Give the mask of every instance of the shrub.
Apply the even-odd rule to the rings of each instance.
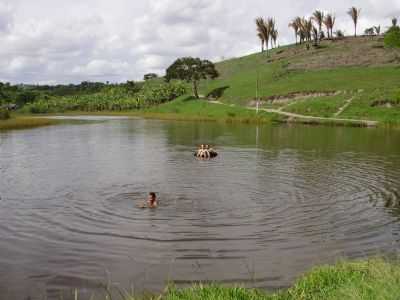
[[[394,26],[390,28],[385,35],[384,39],[384,43],[386,47],[395,48],[400,48],[400,27],[396,26]]]
[[[10,115],[8,111],[4,109],[0,109],[0,120],[5,120],[10,118]]]

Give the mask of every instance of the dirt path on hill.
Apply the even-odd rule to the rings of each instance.
[[[334,117],[337,117],[343,113],[348,106],[350,106],[354,98],[353,96],[352,98],[351,98],[347,100],[346,100],[345,104],[341,107],[339,109],[334,115]]]
[[[302,115],[294,113],[287,112],[277,109],[269,109],[261,108],[258,110],[285,116],[294,119],[299,119],[305,121],[324,121],[342,123],[352,123],[356,125],[364,126],[369,127],[376,127],[379,122],[375,121],[356,119],[352,119],[332,117],[319,117]],[[229,105],[219,101],[207,101],[210,103],[221,105],[225,105],[227,106],[234,107],[237,106],[233,104]],[[351,102],[353,99],[352,97],[344,106],[339,109],[338,114],[342,113]],[[241,107],[246,108],[250,110],[257,110],[253,107]]]

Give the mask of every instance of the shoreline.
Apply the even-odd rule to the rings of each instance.
[[[219,117],[209,116],[205,114],[193,114],[166,112],[157,112],[157,108],[148,110],[136,111],[99,111],[95,112],[79,111],[70,111],[59,113],[33,114],[28,114],[16,112],[12,114],[11,118],[6,120],[0,120],[0,131],[24,129],[55,125],[65,122],[65,120],[53,118],[53,117],[64,116],[118,116],[130,118],[140,118],[152,120],[186,121],[189,122],[212,122],[232,124],[296,124],[314,126],[351,127],[374,128],[382,128],[395,129],[400,128],[400,124],[396,124],[366,120],[364,122],[371,122],[375,125],[369,127],[367,123],[342,120],[331,120],[322,118],[310,117],[299,118],[287,117],[271,112],[263,111],[258,115],[254,115],[253,118],[246,116],[243,117],[234,115],[225,117]],[[244,107],[235,107],[248,113],[255,110]]]
[[[334,300],[351,299],[355,300],[374,299],[397,299],[400,294],[400,262],[396,259],[374,258],[354,260],[339,260],[336,264],[330,265],[326,264],[313,267],[310,271],[301,276],[288,288],[272,291],[256,288],[249,288],[240,283],[229,285],[216,283],[194,283],[184,288],[178,288],[173,284],[167,285],[163,292],[139,294],[131,293],[122,293],[118,287],[107,289],[106,293],[111,296],[115,291],[116,299],[129,300],[157,299],[162,300],[235,300],[239,299],[248,300],[307,300]],[[79,299],[79,290],[75,289],[75,299]]]

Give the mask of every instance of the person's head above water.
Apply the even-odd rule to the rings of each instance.
[[[148,207],[151,208],[156,208],[158,205],[158,200],[157,202],[156,194],[154,192],[150,192],[148,198]]]
[[[148,196],[149,201],[154,202],[156,201],[156,194],[154,192],[150,192]]]

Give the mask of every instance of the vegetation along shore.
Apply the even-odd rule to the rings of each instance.
[[[178,289],[172,286],[166,289],[162,294],[158,295],[137,296],[127,292],[119,291],[117,299],[128,300],[142,299],[177,300],[235,300],[239,299],[248,300],[339,300],[344,299],[361,300],[374,299],[397,300],[400,293],[400,265],[395,261],[390,262],[386,260],[378,258],[348,262],[344,261],[340,262],[335,265],[327,265],[316,267],[307,274],[301,277],[293,286],[288,289],[274,292],[267,292],[263,290],[253,289],[249,289],[239,285],[232,287],[228,287],[216,284],[196,284],[191,287],[182,289]],[[112,288],[110,288],[107,293],[106,300],[113,293]],[[74,293],[75,299],[79,299],[79,291],[75,289]],[[102,299],[103,297],[97,297],[93,295],[91,299]]]

